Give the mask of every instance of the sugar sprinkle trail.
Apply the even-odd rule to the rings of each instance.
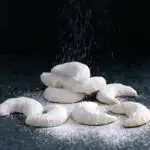
[[[96,144],[96,141],[111,146],[118,145],[119,147],[124,145],[127,143],[131,145],[135,144],[140,143],[144,144],[145,146],[150,144],[150,140],[146,140],[146,139],[150,133],[150,123],[147,124],[140,127],[134,128],[125,128],[122,126],[122,122],[125,118],[125,116],[119,116],[119,120],[117,122],[102,126],[93,126],[81,125],[76,123],[72,120],[70,119],[64,124],[63,125],[51,128],[40,128],[38,129],[39,135],[41,134],[46,136],[47,137],[51,136],[55,139],[56,139],[60,141],[67,141],[70,143],[74,144],[78,142],[82,142],[86,144]],[[43,91],[38,91],[40,92],[33,92],[23,93],[22,96],[30,97],[35,99],[37,100],[45,106],[48,105],[53,105],[53,103],[50,103],[43,99]],[[64,106],[69,110],[70,114],[76,104],[58,104]],[[106,105],[100,105],[103,110],[103,111],[107,111],[107,107],[104,106]]]

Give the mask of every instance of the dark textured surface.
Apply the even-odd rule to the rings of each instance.
[[[24,124],[24,119],[23,115],[11,115],[10,117],[0,118],[0,149],[5,150],[46,150],[50,149],[57,150],[66,150],[75,149],[82,150],[113,149],[149,149],[150,144],[149,141],[149,132],[145,132],[134,139],[125,143],[119,145],[115,144],[112,145],[102,139],[97,138],[96,135],[92,136],[92,132],[88,135],[92,137],[91,142],[85,142],[82,134],[81,139],[75,140],[69,140],[71,141],[57,139],[57,138],[50,135],[46,135],[39,132],[40,129],[29,127]],[[28,56],[24,57],[19,56],[15,56],[1,55],[1,62],[0,69],[1,71],[0,76],[1,98],[1,102],[9,97],[13,97],[21,95],[26,92],[35,92],[43,90],[44,86],[40,83],[39,76],[42,71],[49,71],[52,64],[48,57]],[[137,99],[137,100],[150,107],[149,96],[150,90],[149,86],[150,82],[149,69],[149,63],[140,61],[135,64],[117,62],[101,61],[103,62],[97,61],[93,61],[93,66],[92,75],[103,75],[109,82],[119,82],[133,86],[139,93],[141,98]],[[144,132],[144,126],[143,129]]]

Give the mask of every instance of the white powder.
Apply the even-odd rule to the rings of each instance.
[[[76,123],[72,120],[70,119],[64,124],[63,125],[51,128],[44,128],[38,129],[39,135],[51,136],[59,141],[66,141],[73,144],[82,142],[85,144],[90,144],[94,147],[95,143],[100,145],[102,143],[106,145],[112,146],[117,145],[120,147],[130,143],[130,147],[134,142],[134,144],[141,143],[145,145],[146,145],[150,144],[150,140],[145,140],[146,137],[147,139],[147,135],[150,134],[150,123],[147,124],[140,127],[134,128],[124,128],[122,125],[123,120],[127,117],[123,116],[120,116],[118,115],[119,118],[117,122],[109,124],[110,125],[97,126],[93,126],[81,125]],[[40,101],[44,106],[47,105],[52,105],[52,103],[50,103],[44,100],[43,96],[43,92],[36,92],[32,93],[28,92],[30,93],[24,93],[23,96],[31,97],[36,99]],[[64,106],[69,110],[70,114],[76,104],[59,104]],[[104,112],[106,112],[108,107],[108,106],[100,104],[100,106]]]

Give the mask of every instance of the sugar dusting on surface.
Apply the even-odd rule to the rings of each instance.
[[[137,143],[141,143],[145,145],[146,145],[150,144],[149,140],[145,140],[146,136],[150,133],[150,123],[147,124],[140,127],[134,128],[124,128],[122,125],[123,120],[127,117],[123,116],[118,116],[118,118],[119,118],[117,122],[102,126],[93,126],[81,125],[76,123],[71,119],[70,119],[64,124],[63,125],[51,128],[41,128],[37,129],[38,134],[39,132],[39,136],[41,135],[45,137],[45,142],[49,140],[48,139],[51,135],[55,140],[60,141],[66,141],[73,144],[82,142],[85,144],[93,144],[91,145],[98,144],[95,142],[100,142],[99,145],[102,141],[103,144],[111,146],[118,145],[119,147],[124,145],[127,143],[131,145],[135,144],[135,142]],[[44,106],[51,105],[54,103],[50,103],[45,100],[44,100],[42,91],[38,92],[34,92],[24,93],[23,96],[30,97],[40,101]],[[58,104],[64,106],[69,110],[70,114],[76,104]],[[100,106],[104,112],[107,111],[107,107],[104,105],[100,104]]]

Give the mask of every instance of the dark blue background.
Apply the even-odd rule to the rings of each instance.
[[[59,27],[61,26],[64,32],[72,32],[72,29],[80,25],[80,23],[76,25],[74,21],[72,25],[68,23],[71,18],[73,21],[77,20],[78,12],[80,10],[75,10],[77,0],[70,0],[70,2],[66,0],[55,3],[48,2],[16,0],[17,1],[1,1],[0,4],[0,46],[0,51],[21,51],[39,51],[47,53],[53,52],[60,51],[62,46],[60,42],[60,34]],[[140,54],[143,54],[150,48],[149,43],[150,40],[149,35],[150,31],[149,26],[149,6],[150,6],[149,2],[145,0],[141,2],[133,1],[119,1],[119,0],[112,2],[108,0],[95,1],[89,0],[79,0],[80,8],[83,17],[88,8],[92,13],[92,18],[91,23],[94,30],[94,36],[97,45],[92,47],[92,51],[100,54],[107,53],[107,55],[111,55],[112,50],[116,55],[127,56],[131,53],[135,55],[135,51]],[[65,4],[66,7],[64,16],[60,16],[59,9],[61,12]],[[88,32],[88,35],[86,32],[86,38],[93,33]],[[78,31],[81,32],[81,28],[79,27]],[[66,39],[68,37],[63,37]],[[66,17],[70,16],[70,18]]]

